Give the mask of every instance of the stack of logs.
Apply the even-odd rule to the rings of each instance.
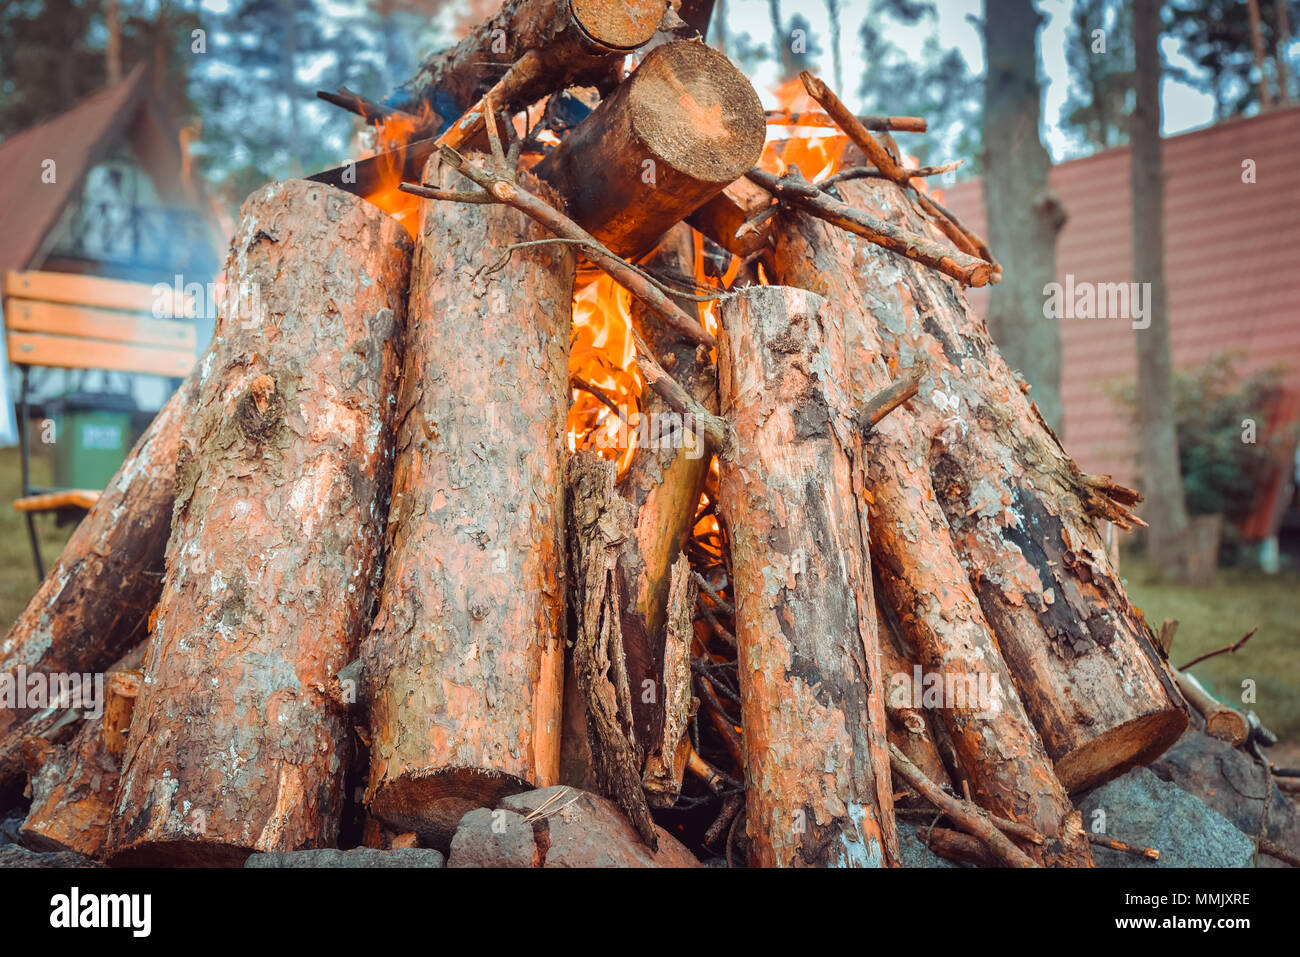
[[[962,288],[1000,278],[989,248],[930,197],[887,134],[916,120],[854,117],[811,75],[804,84],[862,154],[830,183],[756,169],[767,125],[751,84],[662,0],[509,0],[492,20],[426,65],[407,90],[411,115],[450,117],[401,160],[420,204],[416,238],[336,176],[268,185],[245,202],[227,266],[227,288],[259,290],[255,313],[228,307],[207,352],[128,457],[0,648],[0,672],[108,673],[104,716],[93,722],[59,707],[0,710],[0,798],[14,798],[31,775],[27,841],[121,864],[236,864],[252,852],[335,846],[349,810],[365,809],[364,842],[381,847],[399,833],[444,850],[462,814],[523,790],[562,782],[612,795],[650,845],[657,817],[692,804],[713,809],[702,845],[757,866],[896,865],[898,817],[917,807],[944,811],[949,828],[930,828],[932,846],[958,857],[1021,866],[1090,866],[1089,840],[1070,796],[1161,754],[1188,724],[1186,707],[1154,636],[1109,561],[1103,524],[1132,525],[1134,494],[1076,468],[969,307]],[[569,347],[575,272],[602,268],[630,290],[642,416],[672,417],[699,439],[639,449],[620,477],[611,461],[568,447]],[[601,103],[549,148],[503,119],[576,83],[596,88]],[[702,235],[742,263],[727,289],[687,284]],[[509,39],[508,70],[482,70],[498,34]],[[700,298],[719,298],[717,336],[701,322]],[[624,78],[624,55],[641,48],[640,65]]]

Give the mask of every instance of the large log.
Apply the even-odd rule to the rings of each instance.
[[[1021,703],[952,538],[946,516],[937,503],[926,463],[930,439],[912,410],[920,400],[892,411],[873,431],[868,448],[871,559],[883,586],[878,600],[889,602],[913,654],[926,670],[947,685],[975,692],[974,697],[943,701],[938,713],[977,801],[993,813],[1032,827],[1050,839],[1043,847],[1027,846],[1023,849],[1038,862],[1071,866],[1092,863],[1079,814],[1074,810],[1038,734]],[[778,281],[812,290],[844,308],[850,375],[860,403],[889,385],[892,375],[881,360],[873,293],[876,287],[903,280],[898,270],[910,263],[882,250],[883,262],[874,256],[878,248],[801,212],[794,212],[774,232],[773,271]],[[923,270],[909,277],[915,283],[946,282]],[[977,691],[996,694],[996,707],[985,707]],[[841,187],[851,195],[862,187],[855,183]],[[868,262],[883,275],[866,274]]]
[[[550,234],[518,211],[504,206],[424,202],[410,295],[411,319],[401,391],[386,574],[380,610],[364,650],[372,735],[368,804],[373,814],[398,831],[416,831],[425,843],[446,848],[461,815],[508,793],[557,782],[562,674],[565,428],[568,405],[568,346],[575,263],[572,247],[550,244],[519,249],[497,272],[483,272],[508,244],[546,239]],[[424,173],[427,181],[458,190],[459,176],[433,159]],[[521,174],[526,188],[545,190],[529,176]]]
[[[747,827],[758,866],[883,866],[897,857],[876,621],[866,535],[856,503],[852,459],[861,455],[851,418],[841,319],[820,296],[787,287],[754,287],[723,303],[718,382],[723,414],[735,425],[734,447],[721,461],[719,508],[731,541],[747,787]]]
[[[337,838],[352,731],[346,712],[329,693],[339,670],[354,659],[374,607],[392,456],[393,393],[400,359],[411,242],[398,222],[364,201],[317,183],[291,181],[264,187],[245,202],[227,270],[228,285],[260,288],[263,312],[249,321],[223,314],[218,327],[214,359],[204,370],[199,403],[183,425],[173,527],[167,550],[167,572],[143,688],[133,716],[108,842],[114,863],[240,863],[250,852],[332,846]]]
[[[670,228],[738,178],[758,160],[767,130],[762,105],[749,82],[724,55],[700,43],[680,41],[657,47],[647,55],[641,66],[588,116],[536,168],[537,175],[549,181],[565,199],[568,215],[618,255],[628,256],[648,250]]]
[[[151,423],[66,544],[58,560],[0,645],[0,674],[17,675],[19,668],[44,674],[91,673],[102,671],[145,637],[147,619],[161,596],[165,551],[170,528],[181,424],[198,395],[199,371],[209,359],[205,356]],[[34,709],[0,708],[0,806],[23,788],[22,742],[26,737],[48,733],[49,725]]]
[[[1130,600],[1108,556],[1101,519],[1128,520],[1131,496],[1102,477],[1083,475],[1039,414],[958,287],[929,269],[843,235],[855,251],[855,271],[877,339],[874,349],[900,368],[925,360],[928,370],[922,389],[936,400],[917,404],[911,456],[943,511],[967,575],[1025,705],[1066,788],[1072,793],[1092,787],[1160,755],[1187,727],[1187,712],[1168,667],[1155,649],[1152,629]],[[840,186],[851,204],[877,216],[892,215],[909,231],[925,227],[918,209],[895,183],[865,179]]]
[[[541,59],[535,79],[515,90],[509,100],[495,104],[498,109],[514,111],[551,92],[572,85],[597,85],[608,87],[616,83],[622,58],[651,38],[668,10],[667,0],[506,0],[498,11],[450,49],[432,55],[394,98],[392,106],[418,113],[423,105],[432,108],[445,126],[465,113],[499,80],[505,69],[532,51]]]

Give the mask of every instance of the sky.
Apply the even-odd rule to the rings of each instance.
[[[1066,46],[1071,0],[1036,0],[1035,5],[1045,20],[1039,34],[1040,58],[1040,81],[1043,86],[1043,135],[1045,144],[1056,161],[1068,157],[1069,140],[1057,124],[1067,93],[1069,80]],[[981,26],[982,0],[937,0],[938,21],[890,29],[889,39],[911,57],[919,57],[926,35],[936,31],[941,46],[957,48],[977,75],[985,72]],[[1213,98],[1167,76],[1162,83],[1163,134],[1171,135],[1208,125],[1213,119]],[[728,26],[732,33],[747,32],[757,42],[770,42],[771,32],[768,0],[726,0]],[[843,0],[841,49],[844,77],[859,77],[864,69],[857,38],[859,28],[870,5],[869,0]],[[799,12],[809,21],[819,48],[824,51],[819,76],[828,81],[831,75],[829,23],[824,0],[783,0],[781,7],[784,20]],[[775,82],[776,68],[769,62],[759,71],[755,85],[763,92]],[[1171,39],[1161,48],[1167,63],[1189,66]],[[840,92],[845,101],[857,105],[856,82],[846,82],[847,90]]]

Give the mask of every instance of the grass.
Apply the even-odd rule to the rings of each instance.
[[[1120,562],[1130,597],[1157,630],[1164,619],[1173,618],[1181,622],[1170,652],[1170,662],[1177,667],[1201,654],[1227,646],[1257,626],[1258,632],[1237,653],[1220,655],[1194,666],[1190,671],[1216,696],[1232,705],[1254,709],[1263,723],[1285,741],[1300,741],[1300,573],[1292,567],[1272,577],[1248,568],[1220,568],[1216,585],[1210,590],[1154,581],[1144,561],[1126,554]],[[1242,681],[1255,681],[1255,703],[1241,703]]]
[[[1170,656],[1176,666],[1202,653],[1228,645],[1256,626],[1259,630],[1249,643],[1235,655],[1221,655],[1196,666],[1192,671],[1214,693],[1230,703],[1240,701],[1242,680],[1255,680],[1257,700],[1252,706],[1263,722],[1286,741],[1300,741],[1300,572],[1293,568],[1271,577],[1248,569],[1221,569],[1215,588],[1201,589],[1153,581],[1143,561],[1127,553],[1121,563],[1130,596],[1157,629],[1164,618],[1177,618],[1181,623]],[[0,625],[6,630],[34,593],[37,585],[24,519],[9,504],[20,495],[20,461],[18,448],[0,449]],[[52,516],[43,514],[36,519],[47,567],[53,563],[73,526],[57,527]],[[33,456],[33,478],[36,485],[49,482],[49,459]]]
[[[21,470],[19,448],[0,448],[0,623],[5,631],[23,610],[37,588],[38,584],[24,516],[12,508],[12,502],[21,496]],[[73,529],[72,523],[59,528],[52,514],[36,516],[36,525],[47,570],[52,565]],[[48,457],[32,454],[32,479],[36,486],[49,485],[51,466]]]

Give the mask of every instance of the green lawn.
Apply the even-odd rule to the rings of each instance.
[[[1242,680],[1255,681],[1256,702],[1244,706],[1255,710],[1265,725],[1286,741],[1300,741],[1300,572],[1290,569],[1271,577],[1253,569],[1221,568],[1215,588],[1205,589],[1154,582],[1142,561],[1126,554],[1120,562],[1131,600],[1140,607],[1155,629],[1167,618],[1179,619],[1180,625],[1170,652],[1170,660],[1177,667],[1201,654],[1231,644],[1255,626],[1259,630],[1242,649],[1234,654],[1217,656],[1194,667],[1191,672],[1216,695],[1228,703],[1241,706]]]
[[[21,495],[20,451],[16,448],[0,448],[0,622],[5,630],[21,612],[37,588],[37,580],[24,516],[12,508],[12,502]],[[36,521],[47,569],[52,565],[73,529],[72,524],[57,528],[53,514],[37,515]],[[48,458],[34,455],[32,463],[33,481],[38,487],[49,483],[51,466]]]

